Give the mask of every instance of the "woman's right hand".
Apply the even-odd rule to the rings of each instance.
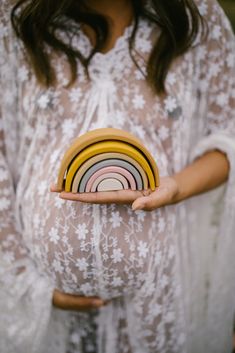
[[[101,299],[97,297],[90,297],[78,296],[61,292],[56,289],[55,288],[53,295],[53,305],[58,308],[63,310],[76,311],[89,311],[93,309],[98,309],[102,307],[107,304],[106,302]]]

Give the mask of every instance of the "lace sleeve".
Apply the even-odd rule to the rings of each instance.
[[[197,47],[196,52],[197,67],[200,75],[198,94],[199,100],[195,121],[196,129],[201,131],[194,147],[191,152],[191,161],[210,150],[219,150],[225,153],[230,164],[229,180],[224,185],[210,193],[201,196],[201,203],[196,198],[190,201],[192,206],[201,216],[200,220],[196,222],[195,232],[190,234],[194,240],[194,257],[199,258],[196,249],[203,249],[200,254],[200,259],[204,256],[204,263],[208,264],[206,277],[203,277],[205,272],[201,262],[196,277],[204,279],[199,283],[206,283],[202,288],[203,298],[207,298],[206,320],[204,315],[202,315],[203,320],[199,321],[204,330],[204,337],[209,338],[203,351],[218,353],[223,352],[228,352],[232,350],[232,332],[235,303],[235,278],[234,274],[235,258],[234,233],[235,227],[235,39],[229,22],[223,11],[216,0],[200,0],[199,9],[208,22],[208,36],[206,42]],[[196,307],[195,313],[200,312],[200,307]],[[206,225],[204,228],[203,221]]]
[[[8,148],[9,142],[5,133],[6,118],[5,113],[8,109],[13,109],[15,98],[13,94],[13,101],[7,101],[6,96],[3,99],[5,86],[5,74],[11,67],[8,61],[11,54],[9,50],[9,33],[7,23],[7,10],[9,10],[5,1],[1,1],[0,8],[0,314],[0,351],[3,353],[16,353],[36,352],[45,333],[50,316],[52,288],[49,280],[39,273],[32,259],[30,259],[28,252],[20,233],[17,228],[17,224],[14,210],[15,198],[15,191],[12,172],[7,159],[7,153],[11,153]]]
[[[192,159],[193,159],[209,149],[219,149],[226,153],[231,164],[235,164],[234,157],[235,159],[235,38],[230,24],[222,9],[215,0],[200,1],[199,9],[206,20],[208,25],[208,36],[206,42],[199,46],[197,52],[199,60],[197,64],[200,68],[200,77],[199,88],[200,100],[199,109],[204,128],[203,135],[205,136],[200,141],[192,153]]]

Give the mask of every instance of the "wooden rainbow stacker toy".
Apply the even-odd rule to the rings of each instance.
[[[119,129],[109,128],[99,128],[101,129],[92,130],[77,138],[64,155],[59,171],[57,183],[57,187],[59,191],[63,191],[76,193],[118,190],[129,189],[136,190],[151,189],[153,192],[159,184],[159,176],[157,166],[152,156],[139,139],[127,132]]]

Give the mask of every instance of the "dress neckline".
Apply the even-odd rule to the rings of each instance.
[[[133,20],[130,25],[126,26],[123,32],[123,34],[118,37],[115,42],[113,47],[107,51],[105,52],[96,52],[93,57],[104,58],[104,59],[110,57],[114,52],[119,51],[119,49],[123,48],[123,44],[126,48],[128,41],[130,37],[134,27],[134,20]],[[79,25],[80,37],[85,42],[87,49],[88,47],[90,53],[93,48],[93,46],[88,36]],[[139,20],[139,26],[141,21],[142,20]]]
[[[119,80],[125,72],[126,75],[133,66],[133,59],[129,50],[129,40],[133,31],[135,23],[133,19],[132,23],[125,28],[122,35],[118,37],[113,47],[106,52],[96,52],[92,57],[89,64],[89,73],[90,79],[94,79],[106,76],[110,78]],[[140,16],[134,42],[134,47],[135,53],[138,53],[138,57],[135,59],[140,61],[140,65],[141,67],[145,65],[144,58],[151,51],[152,43],[152,34],[154,29],[154,25],[144,18]],[[80,51],[84,58],[88,58],[94,47],[86,33],[85,33],[79,25],[77,35],[73,36],[72,44],[74,48],[79,48]],[[82,67],[80,72],[83,72]]]

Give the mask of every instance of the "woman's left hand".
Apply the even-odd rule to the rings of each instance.
[[[88,203],[101,204],[108,204],[112,203],[121,204],[132,204],[132,210],[140,210],[151,211],[157,208],[172,204],[177,202],[177,197],[179,193],[179,187],[177,181],[172,177],[164,177],[160,179],[160,186],[154,191],[149,190],[133,191],[129,189],[128,190],[112,191],[99,192],[83,193],[73,193],[62,191],[59,196],[63,199]],[[51,185],[51,192],[59,192],[56,187],[57,186]]]

